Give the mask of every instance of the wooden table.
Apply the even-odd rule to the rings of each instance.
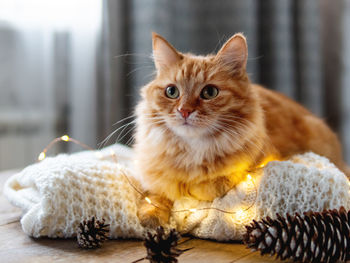
[[[9,171],[0,173],[0,262],[95,262],[131,262],[140,258],[144,257],[146,252],[141,241],[133,240],[110,240],[103,244],[102,248],[94,250],[81,250],[74,239],[52,239],[44,238],[36,239],[29,237],[22,232],[20,223],[21,211],[9,203],[3,195],[3,186],[5,182],[14,172]],[[185,253],[179,257],[179,262],[208,262],[213,263],[228,262],[276,262],[273,257],[266,256],[262,257],[258,252],[252,252],[239,243],[223,243],[186,237],[184,237],[185,242],[179,248],[186,248],[193,247],[193,249]]]

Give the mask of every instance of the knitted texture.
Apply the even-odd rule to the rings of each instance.
[[[143,234],[148,230],[141,226],[137,217],[137,198],[141,197],[131,186],[124,174],[131,178],[137,178],[133,173],[132,149],[119,145],[115,145],[99,151],[87,151],[70,155],[62,154],[52,158],[47,158],[43,161],[29,166],[19,173],[9,178],[4,187],[4,194],[11,203],[22,208],[24,212],[21,222],[23,230],[26,234],[36,237],[44,236],[53,237],[72,237],[76,235],[79,223],[94,216],[98,219],[104,218],[106,223],[110,225],[110,238],[143,238]],[[312,153],[308,153],[301,155],[297,155],[288,161],[272,161],[262,170],[252,175],[253,179],[244,181],[221,198],[217,198],[212,202],[204,202],[189,198],[183,198],[175,202],[170,222],[168,227],[175,227],[182,233],[189,233],[197,237],[221,240],[241,240],[245,230],[244,226],[254,219],[258,220],[262,217],[268,215],[274,219],[276,213],[284,214],[311,210],[318,211],[325,209],[344,207],[350,209],[349,185],[346,176],[326,159]],[[115,152],[118,158],[118,163],[109,157],[111,149]],[[221,209],[232,212],[231,214],[221,212],[214,209],[199,210],[208,207]],[[180,211],[194,208],[198,211]],[[102,155],[101,159],[96,157],[97,152]]]
[[[345,175],[333,164],[326,158],[312,153],[308,153],[303,155],[295,155],[288,161],[279,162],[273,161],[264,169],[264,175],[260,184],[260,193],[257,200],[258,216],[263,217],[269,216],[275,218],[276,211],[282,215],[288,213],[292,214],[296,212],[301,214],[306,211],[321,211],[325,209],[338,209],[342,205],[348,209],[350,208],[349,183]]]

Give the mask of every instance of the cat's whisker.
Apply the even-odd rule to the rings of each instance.
[[[164,118],[158,117],[156,118],[151,117],[147,118],[142,118],[142,120],[150,120],[148,121],[157,120],[164,120]]]
[[[98,149],[100,149],[105,146],[105,144],[109,141],[112,136],[120,130],[136,122],[135,120],[132,121],[127,123],[118,128],[109,135],[100,143],[97,145],[99,146]]]
[[[235,138],[240,134],[236,132],[235,132],[224,127],[219,127],[219,130],[223,133],[221,134],[230,135],[233,137],[230,137],[230,142],[234,143],[237,146],[241,146],[241,144],[236,143],[236,139]]]
[[[215,125],[215,124],[211,126],[215,131],[219,132],[221,136],[225,137],[228,142],[229,143],[233,145],[233,147],[237,148],[238,149],[242,148],[241,145],[236,142],[237,141],[232,139],[234,138],[229,137],[229,133],[230,134],[232,135],[229,130],[225,129],[221,129],[223,128],[219,126],[221,125]],[[216,139],[213,135],[214,140],[218,139],[217,138]]]
[[[148,54],[136,53],[125,53],[127,54],[122,54],[114,56],[113,58],[116,59],[122,57],[129,57],[133,56],[136,57],[140,57],[144,58],[151,59],[149,55]]]
[[[116,129],[115,131],[114,131],[107,136],[103,141],[98,144],[98,149],[100,149],[104,147],[105,145],[109,140],[117,131]]]
[[[234,121],[238,122],[237,121],[241,120],[245,122],[251,122],[248,119],[243,117],[230,115],[223,115],[219,116],[220,121],[221,120]]]
[[[232,129],[233,125],[231,128],[231,129],[222,125],[221,124],[219,129],[221,128],[223,132],[222,134],[227,138],[227,135],[230,135],[234,138],[230,138],[233,139],[239,137],[239,138],[243,138],[247,141],[246,142],[245,144],[236,144],[235,142],[235,145],[238,149],[242,149],[245,153],[249,155],[252,160],[254,160],[254,156],[252,153],[253,149],[251,150],[249,150],[247,143],[251,144],[255,150],[263,151],[262,150],[260,147],[256,147],[256,145],[252,140],[251,138],[245,137],[239,132],[240,128],[238,131]],[[230,143],[234,142],[232,141],[234,140],[229,140]],[[233,127],[236,128],[237,130],[237,127]]]
[[[122,122],[131,118],[136,118],[136,116],[137,115],[133,114],[120,120],[113,124],[113,126],[118,124]]]
[[[156,71],[152,71],[152,72],[142,77],[144,78],[141,79],[145,80],[143,79],[147,79],[151,77],[156,75],[157,72]]]
[[[127,72],[126,77],[130,77],[129,76],[137,71],[142,69],[153,68],[153,66],[141,66],[143,67],[138,67],[132,70],[128,73]]]
[[[244,121],[248,123],[238,122],[234,120],[229,120],[225,119],[223,120],[219,120],[220,124],[228,128],[230,128],[236,130],[238,128],[247,129],[245,130],[250,130],[254,125],[250,121],[246,120],[248,121]],[[235,125],[232,125],[233,124]]]
[[[166,122],[164,120],[160,120],[158,121],[149,123],[152,125],[160,124],[164,124]]]
[[[126,143],[127,146],[131,146],[129,145],[135,141],[135,136],[136,135],[132,134]]]
[[[125,130],[129,125],[134,124],[138,121],[135,119],[123,125],[114,131],[110,134],[100,143],[99,144],[99,148],[102,148],[110,139],[113,135],[122,129],[122,130],[119,134],[116,140],[116,142],[118,142],[124,138],[130,131],[134,129],[134,127],[131,129],[127,131],[127,133],[120,138]],[[131,118],[133,118],[137,116],[134,114],[120,120],[114,124],[112,125],[116,125]],[[158,117],[147,117],[143,119],[152,120],[161,120],[164,118],[160,116],[156,116]],[[143,114],[146,116],[154,116],[154,114]]]
[[[248,141],[251,141],[251,139],[243,134],[242,132],[246,132],[249,131],[249,127],[243,124],[240,125],[238,124],[234,126],[231,125],[227,126],[221,126],[223,127],[229,132],[234,132],[234,135],[237,136],[241,137]]]
[[[119,136],[120,137],[122,133],[119,134],[116,140],[116,142],[119,142],[124,138],[132,131],[137,127],[135,126],[134,126],[130,128],[129,129],[119,140]]]
[[[257,137],[259,136],[254,133],[252,133],[252,138],[243,137],[243,134],[250,130],[254,127],[253,123],[247,119],[238,116],[230,115],[222,115],[220,119],[226,123],[222,124],[229,128],[238,131],[240,135],[241,134],[242,138],[245,138],[250,145],[254,146],[254,149],[257,150],[264,155],[268,154],[264,151],[264,150],[262,146],[261,147],[257,147],[257,145],[255,141],[251,141],[255,138],[259,138]],[[236,120],[238,120],[243,120],[240,122]]]
[[[116,137],[116,142],[118,142],[120,137],[124,132],[126,130],[130,128],[130,125],[134,124],[136,122],[132,121],[134,122],[129,122],[128,125],[124,125],[124,127],[120,132],[118,135],[117,139]],[[137,126],[131,126],[131,128],[135,127]]]
[[[255,140],[253,141],[254,138],[258,138],[259,139],[257,135],[252,135],[252,137],[251,138],[244,136],[244,132],[246,132],[246,129],[242,129],[242,131],[243,132],[239,132],[241,129],[238,130],[238,131],[240,137],[245,139],[246,140],[246,144],[249,144],[251,145],[254,150],[257,150],[264,155],[266,154],[263,149],[262,146],[261,144],[259,148]],[[245,145],[245,147],[249,147],[246,145]]]

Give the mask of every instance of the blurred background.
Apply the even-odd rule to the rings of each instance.
[[[350,0],[190,0],[49,0],[0,0],[0,170],[23,167],[35,161],[39,153],[53,138],[67,134],[95,148],[112,132],[131,119],[115,124],[120,120],[130,115],[137,100],[140,87],[151,79],[154,68],[151,58],[151,32],[155,31],[167,38],[179,51],[203,54],[217,51],[224,42],[236,32],[243,32],[247,37],[249,49],[248,71],[252,80],[284,93],[298,101],[325,120],[339,135],[343,143],[347,161],[350,163],[350,105]],[[117,139],[124,143],[131,143],[132,125],[118,131],[105,145],[115,143]],[[62,143],[48,154],[78,150],[77,146]]]

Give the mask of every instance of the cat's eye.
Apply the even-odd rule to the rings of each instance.
[[[202,99],[206,99],[207,100],[215,98],[218,94],[219,92],[218,88],[217,88],[213,85],[206,85],[202,90],[200,94],[200,96]]]
[[[178,88],[174,85],[170,85],[166,88],[165,93],[168,98],[175,99],[179,97],[179,92]]]

